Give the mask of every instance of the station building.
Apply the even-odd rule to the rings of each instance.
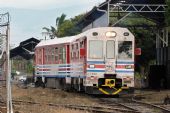
[[[15,73],[17,71],[21,73],[22,74],[32,75],[32,69],[31,69],[33,65],[34,53],[34,49],[36,45],[41,41],[35,38],[31,38],[29,39],[28,39],[24,41],[21,42],[20,45],[10,50],[10,57],[11,61],[12,73]]]

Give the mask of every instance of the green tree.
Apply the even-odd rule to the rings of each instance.
[[[81,28],[80,28],[77,26],[76,25],[84,15],[85,14],[81,14],[77,16],[76,16],[73,18],[69,19],[65,19],[66,15],[64,14],[62,14],[60,18],[59,16],[56,20],[56,28],[52,26],[51,27],[51,28],[44,27],[43,29],[47,31],[47,32],[52,35],[50,35],[51,39],[55,38],[53,37],[55,36],[59,38],[62,37],[75,35],[81,32]]]
[[[27,72],[28,73],[32,74],[33,70],[33,65],[31,61],[28,61],[27,64],[27,70],[26,68]]]
[[[58,33],[58,28],[59,30],[61,26],[65,20],[66,16],[67,15],[63,14],[59,17],[57,17],[56,22],[56,27],[51,26],[51,28],[43,27],[43,29],[47,31],[50,35],[50,38],[53,39],[54,37],[58,37],[59,36]]]

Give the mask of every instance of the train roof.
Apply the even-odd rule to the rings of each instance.
[[[89,36],[93,35],[92,34],[92,32],[100,32],[99,34],[101,34],[101,31],[104,32],[111,31],[115,31],[117,34],[117,36],[123,36],[123,33],[125,32],[129,32],[131,36],[133,35],[127,28],[117,27],[100,27],[96,28],[88,29],[88,30],[84,32],[74,36],[70,36],[61,38],[56,38],[47,40],[43,40],[35,47],[41,47],[50,45],[65,44],[70,43],[78,39],[80,39],[80,37],[83,37],[88,35]],[[122,32],[123,29],[124,32]]]
[[[73,42],[72,41],[77,39],[79,37],[75,36],[68,36],[70,37],[57,38],[46,40],[42,40],[39,44],[38,43],[36,47],[40,47],[50,45],[62,44],[67,43]]]

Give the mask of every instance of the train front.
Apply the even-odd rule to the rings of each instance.
[[[128,91],[134,87],[134,37],[130,32],[130,31],[125,28],[115,28],[111,27],[113,28],[97,28],[92,30],[87,37],[87,65],[85,85],[85,90],[87,93],[94,94],[98,94],[115,95],[119,94],[125,91]]]

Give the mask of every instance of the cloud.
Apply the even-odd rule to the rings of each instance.
[[[73,5],[82,4],[80,5],[94,4],[100,2],[105,0],[0,0],[0,6],[3,7],[11,7],[15,8],[30,9],[51,9],[59,7],[59,8],[64,7],[65,7]]]
[[[29,9],[39,9],[46,6],[49,6],[56,3],[57,0],[0,0],[0,6],[7,7],[19,8],[23,8],[26,9],[24,8]]]
[[[85,12],[91,10],[91,8],[95,5],[97,5],[106,0],[0,0],[0,13],[5,12],[9,12],[11,17],[11,30],[10,28],[11,33],[10,38],[11,36],[11,43],[18,45],[20,42],[32,37],[36,37],[34,38],[40,37],[37,39],[43,38],[42,34],[41,36],[42,29],[45,25],[45,27],[54,26],[55,24],[55,19],[61,15],[63,13],[67,14],[67,18],[74,17],[74,16]]]

